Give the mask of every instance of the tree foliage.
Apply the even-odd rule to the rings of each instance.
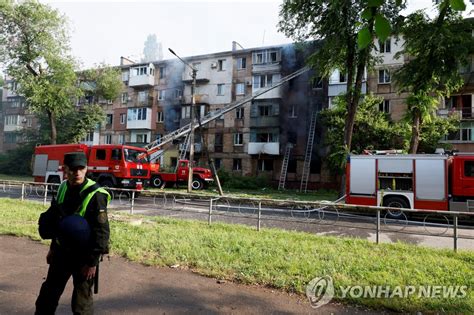
[[[56,119],[64,115],[73,105],[73,100],[81,94],[80,90],[76,87],[75,62],[68,52],[68,45],[67,28],[65,18],[48,6],[32,0],[20,2],[4,1],[0,3],[0,58],[6,66],[8,75],[18,83],[18,94],[24,96],[28,103],[30,110],[36,113],[46,113],[50,121],[51,133],[51,143],[56,143]]]
[[[376,61],[371,53],[373,47],[373,38],[378,35],[384,39],[390,32],[390,25],[396,25],[399,11],[404,7],[404,1],[378,0],[358,1],[336,0],[285,0],[280,11],[279,29],[286,35],[299,41],[312,40],[321,40],[322,44],[320,49],[310,56],[307,63],[327,78],[336,68],[344,71],[347,77],[346,109],[347,113],[345,122],[343,146],[347,152],[351,150],[353,130],[357,109],[361,95],[362,83],[366,69]]]
[[[463,86],[463,82],[459,69],[467,63],[467,58],[474,46],[472,35],[472,24],[462,19],[460,12],[455,10],[465,10],[465,5],[463,1],[449,1],[445,0],[439,6],[439,14],[435,19],[431,19],[422,11],[418,11],[411,14],[405,19],[402,31],[405,42],[403,51],[399,53],[409,56],[409,60],[393,75],[400,91],[410,91],[410,95],[407,100],[407,118],[411,120],[412,133],[410,143],[410,153],[417,153],[421,135],[419,131],[424,120],[431,120],[434,116],[440,97],[448,97]]]
[[[383,99],[370,94],[365,96],[361,102],[355,118],[353,144],[351,153],[361,153],[368,148],[370,150],[375,149],[379,150],[388,149],[403,149],[405,146],[406,130],[401,125],[391,122],[387,114],[380,112],[378,107]],[[348,152],[344,148],[343,137],[347,113],[344,98],[341,96],[335,99],[335,107],[332,109],[326,109],[321,112],[319,116],[320,122],[324,126],[326,131],[325,138],[325,143],[329,148],[328,164],[333,172],[338,173],[343,171]]]

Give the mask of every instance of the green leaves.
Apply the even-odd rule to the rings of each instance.
[[[361,29],[358,34],[357,41],[359,50],[361,50],[365,48],[371,43],[372,39],[372,37],[368,28],[366,27],[365,27]]]
[[[458,11],[464,11],[466,9],[466,5],[463,0],[449,0],[449,3],[452,9]]]
[[[391,32],[391,27],[389,22],[385,17],[378,13],[375,17],[375,32],[377,36],[381,41],[385,41],[390,34]]]

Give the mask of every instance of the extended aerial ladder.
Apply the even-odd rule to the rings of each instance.
[[[313,110],[311,118],[310,125],[308,133],[308,139],[305,154],[305,158],[304,162],[302,178],[300,188],[300,192],[307,192],[307,186],[310,173],[310,166],[312,157],[312,153],[314,140],[315,130],[318,112],[317,110]]]
[[[286,82],[308,71],[310,67],[304,67],[280,79],[280,81],[275,83],[271,86],[260,89],[254,93],[242,99],[229,104],[218,110],[210,112],[200,119],[200,124],[193,124],[193,129],[197,129],[201,125],[205,125],[219,118],[219,117],[248,103],[271,90],[276,88],[282,85]],[[163,154],[163,146],[190,133],[191,129],[191,125],[190,123],[174,131],[169,133],[145,146],[145,148],[150,154],[150,160],[155,161]]]

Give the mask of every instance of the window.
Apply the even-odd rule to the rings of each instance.
[[[339,81],[340,83],[344,83],[347,82],[347,76],[344,72],[340,71],[339,72]]]
[[[135,108],[131,109],[128,109],[128,121],[142,120],[146,120],[147,118],[147,109],[145,108]]]
[[[148,97],[148,91],[139,91],[138,94],[138,101],[141,103],[146,102],[146,101]]]
[[[19,116],[17,115],[6,115],[5,118],[5,125],[16,125],[18,124]]]
[[[243,134],[241,133],[238,133],[234,134],[234,144],[235,146],[239,146],[243,145]]]
[[[259,160],[258,161],[258,166],[257,164],[258,170],[259,171],[272,171],[273,169],[273,160],[261,159]]]
[[[386,69],[380,69],[379,72],[379,83],[390,83],[391,78],[390,77],[390,72]]]
[[[216,133],[215,135],[214,148],[215,152],[223,152],[223,134],[221,133]]]
[[[270,52],[269,55],[269,61],[273,63],[276,62],[277,62],[277,52]]]
[[[385,42],[379,41],[379,52],[382,53],[390,53],[391,51],[391,40],[389,37]]]
[[[122,95],[121,100],[122,104],[126,104],[128,101],[128,93],[124,92],[126,93],[122,93]]]
[[[161,66],[160,68],[159,66],[159,78],[161,79],[165,78],[166,72],[166,68],[165,66]]]
[[[233,168],[231,169],[236,170],[242,170],[242,160],[240,159],[235,159],[234,157],[233,162]]]
[[[264,53],[262,52],[260,53],[256,53],[255,56],[255,63],[258,64],[264,63]]]
[[[224,84],[217,84],[217,95],[224,95]]]
[[[222,165],[222,159],[220,158],[215,158],[214,162],[215,166],[216,169],[220,169]]]
[[[159,143],[161,142],[162,134],[156,134],[155,140]]]
[[[274,138],[272,133],[257,133],[257,141],[255,142],[274,142]]]
[[[112,144],[112,135],[108,134],[106,135],[105,136],[105,143],[108,144]]]
[[[106,119],[106,123],[107,125],[111,125],[113,122],[113,114],[107,114]]]
[[[124,144],[125,142],[125,136],[122,134],[121,133],[118,137],[118,143],[120,144]]]
[[[181,110],[181,118],[184,119],[189,119],[191,116],[191,106],[183,106]]]
[[[136,142],[139,143],[147,143],[147,134],[137,134],[136,137]]]
[[[218,71],[224,71],[225,69],[225,64],[226,60],[224,59],[219,59],[218,62]]]
[[[239,70],[246,69],[246,58],[244,57],[240,58],[238,58],[237,61],[237,69]]]
[[[259,75],[253,76],[253,88],[255,89],[264,88],[262,87],[272,86],[272,84],[278,82],[280,78],[280,74],[271,74],[267,75]]]
[[[158,93],[158,100],[165,100],[165,90],[159,90]]]
[[[271,105],[260,105],[262,106],[258,106],[259,111],[259,115],[262,116],[270,116],[271,112]]]
[[[323,81],[322,77],[316,77],[312,82],[312,88],[315,89],[319,89],[323,88]]]
[[[164,120],[164,113],[162,112],[157,112],[157,117],[156,121],[159,123],[162,123]]]
[[[194,69],[199,70],[201,65],[201,63],[199,62],[194,63],[192,64],[193,68],[196,68]]]
[[[379,111],[382,112],[386,113],[390,113],[390,100],[383,100],[379,105]]]
[[[238,108],[236,110],[236,119],[243,119],[244,117],[244,108],[242,107]]]
[[[120,124],[125,124],[126,120],[126,115],[125,113],[121,113],[120,116]]]
[[[297,109],[296,105],[290,105],[289,112],[289,118],[296,118],[297,116]]]
[[[106,150],[104,149],[97,149],[96,152],[96,160],[106,160]]]
[[[183,91],[179,89],[176,89],[175,92],[175,98],[177,99],[181,99],[182,95],[183,95]]]
[[[245,84],[243,83],[237,83],[236,86],[236,95],[245,95]]]
[[[123,71],[122,74],[122,81],[125,82],[129,80],[129,72],[127,71]]]
[[[93,131],[88,133],[87,132],[85,139],[86,142],[93,142],[94,138],[94,133]]]
[[[469,177],[474,177],[474,161],[465,161],[464,164],[464,176]]]
[[[121,153],[122,153],[121,149],[112,149],[111,154],[111,159],[114,160],[121,160],[122,156]]]
[[[17,134],[14,132],[5,132],[4,135],[4,142],[7,143],[16,143],[17,141]]]

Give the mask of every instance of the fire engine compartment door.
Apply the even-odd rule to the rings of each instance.
[[[47,154],[36,154],[34,158],[33,175],[34,176],[45,176],[47,168],[48,156]]]
[[[415,159],[416,175],[416,199],[420,200],[446,200],[446,176],[445,159]]]
[[[375,179],[376,169],[375,165],[376,159],[351,158],[350,163],[350,194],[363,195],[368,195],[375,196],[375,185],[376,181]]]

